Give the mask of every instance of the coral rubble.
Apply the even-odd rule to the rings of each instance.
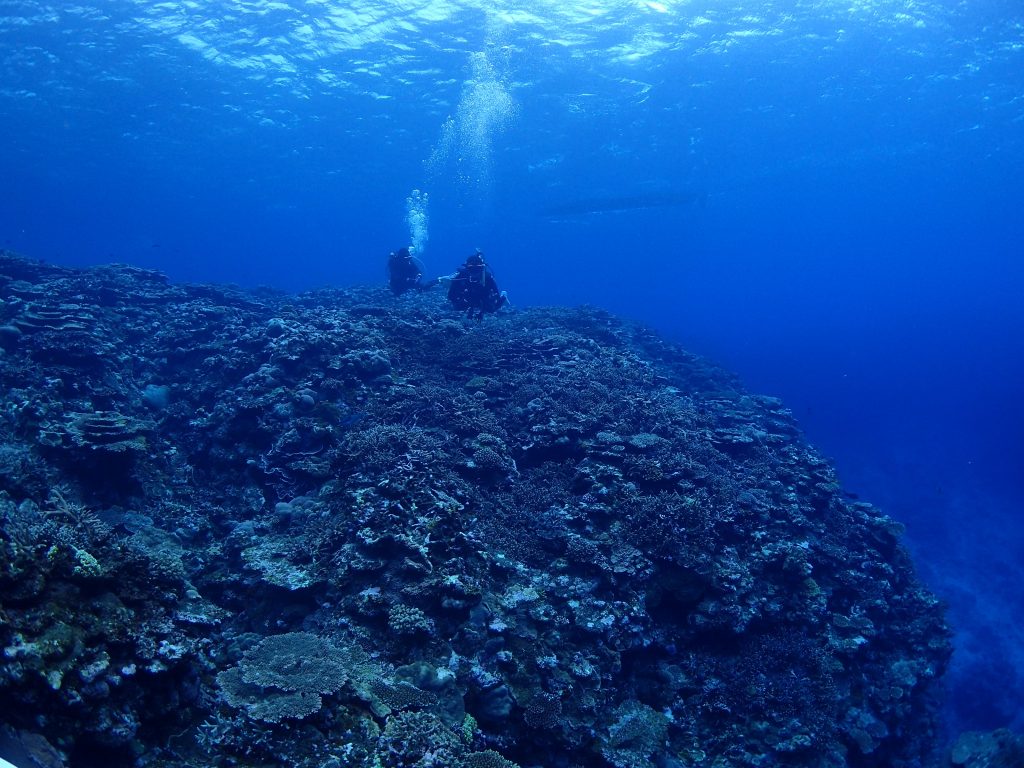
[[[635,326],[594,309],[530,309],[471,323],[451,313],[439,292],[393,297],[383,289],[324,290],[296,296],[228,287],[172,285],[160,274],[119,265],[74,271],[0,253],[0,376],[5,394],[0,415],[0,709],[12,739],[38,743],[69,765],[512,766],[919,766],[935,744],[936,695],[950,648],[941,608],[915,577],[897,525],[871,506],[845,497],[829,464],[808,445],[780,401],[745,393],[732,376]]]

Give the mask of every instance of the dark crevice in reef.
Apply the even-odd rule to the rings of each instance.
[[[869,505],[844,497],[831,468],[805,441],[781,402],[745,393],[732,376],[646,331],[595,309],[532,309],[469,322],[449,311],[440,292],[397,298],[379,289],[326,290],[296,296],[170,283],[158,273],[116,265],[80,270],[49,266],[2,252],[0,263],[0,376],[5,394],[0,419],[0,702],[4,711],[0,756],[31,754],[34,764],[176,766],[546,766],[919,766],[935,744],[935,695],[950,649],[940,606],[915,578],[895,524]]]

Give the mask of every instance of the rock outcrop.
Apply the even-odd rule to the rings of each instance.
[[[297,296],[219,286],[172,285],[161,274],[117,265],[84,270],[48,266],[0,253],[0,613],[0,708],[12,732],[44,741],[72,765],[509,766],[915,766],[934,748],[937,687],[950,651],[941,608],[915,577],[897,525],[870,505],[845,497],[829,464],[807,444],[782,402],[744,392],[733,376],[635,326],[596,309],[531,309],[470,322],[449,310],[440,292],[394,298],[383,289],[324,290]]]

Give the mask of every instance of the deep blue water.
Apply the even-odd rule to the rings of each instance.
[[[790,2],[428,2],[86,0],[78,4],[0,1],[0,246],[53,262],[85,265],[115,260],[163,270],[176,280],[221,281],[295,289],[382,281],[386,252],[427,235],[419,254],[433,275],[449,272],[478,246],[516,305],[592,303],[637,319],[738,372],[750,389],[784,398],[814,443],[835,460],[846,487],[904,522],[922,575],[949,604],[958,648],[950,680],[952,728],[1024,727],[1024,550],[1022,446],[1024,431],[1024,12],[1018,0]],[[429,195],[419,232],[406,215],[413,189]]]

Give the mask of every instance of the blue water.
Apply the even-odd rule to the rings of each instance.
[[[846,487],[903,521],[922,575],[949,604],[958,650],[949,679],[951,728],[1024,727],[1024,534],[1022,530],[1024,405],[1024,12],[1018,0],[787,2],[616,2],[408,2],[87,0],[74,4],[2,0],[0,9],[0,246],[52,262],[80,265],[117,261],[163,270],[176,280],[265,284],[290,289],[382,281],[386,252],[416,240],[429,274],[447,273],[479,246],[515,305],[591,303],[636,318],[740,373],[750,389],[785,398],[813,442],[835,460]]]

